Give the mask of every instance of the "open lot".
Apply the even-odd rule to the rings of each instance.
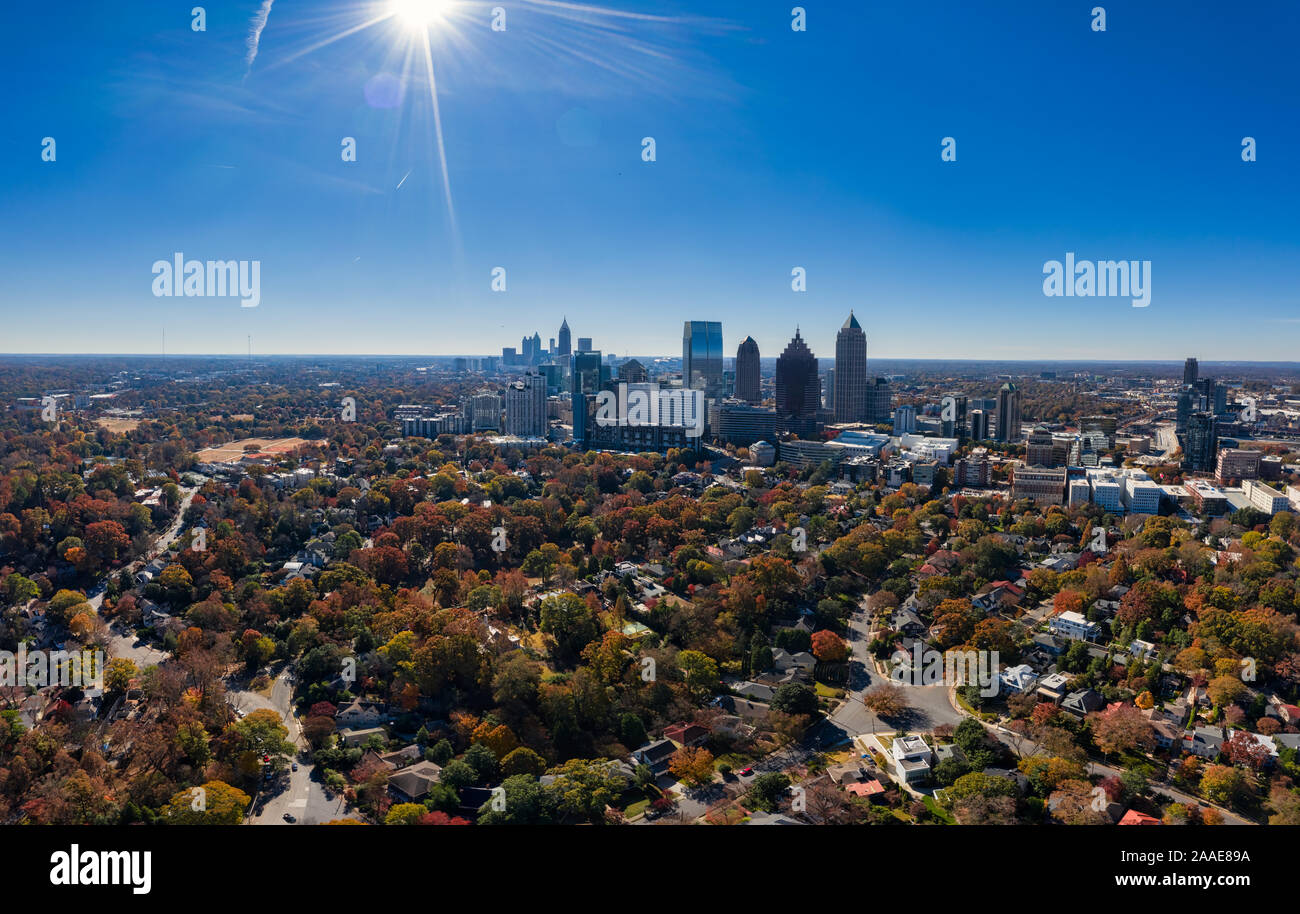
[[[139,426],[141,420],[137,419],[115,418],[100,418],[96,420],[96,424],[115,434],[131,432]]]
[[[225,462],[237,460],[246,453],[249,446],[255,446],[257,453],[278,454],[289,452],[309,443],[307,439],[295,437],[277,439],[257,438],[244,438],[219,446],[207,448],[197,452],[195,456],[201,462]]]

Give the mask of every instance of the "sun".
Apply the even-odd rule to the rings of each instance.
[[[444,19],[452,4],[452,0],[390,0],[389,7],[390,13],[408,28],[413,30],[424,29]]]

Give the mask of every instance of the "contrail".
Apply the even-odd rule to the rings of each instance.
[[[246,77],[250,71],[259,51],[260,39],[261,35],[266,26],[274,0],[263,0],[261,6],[252,19],[250,31],[246,44],[247,49],[246,62]]]
[[[399,189],[411,173],[411,170],[407,170],[409,171],[403,177],[395,189]]]

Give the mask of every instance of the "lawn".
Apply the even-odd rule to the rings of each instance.
[[[933,816],[948,825],[956,824],[956,821],[950,813],[946,810],[932,797],[927,795],[923,797],[924,804]]]

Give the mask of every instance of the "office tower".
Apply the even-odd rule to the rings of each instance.
[[[1188,419],[1194,407],[1194,388],[1190,386],[1184,386],[1178,397],[1176,409],[1176,434],[1181,438],[1186,431]]]
[[[590,432],[588,425],[588,403],[594,401],[597,392],[601,389],[605,367],[602,362],[600,351],[589,351],[580,349],[571,355],[571,372],[572,422],[573,436],[580,446],[586,447]]]
[[[572,344],[571,331],[565,317],[559,329],[557,338],[558,342],[558,348],[557,355],[563,358],[569,358],[572,354]]]
[[[1117,418],[1113,416],[1085,416],[1080,419],[1080,434],[1099,433],[1106,437],[1106,448],[1113,445],[1117,431]]]
[[[533,354],[532,339],[527,336],[521,337],[520,356],[524,364],[531,364],[533,360]]]
[[[886,423],[891,422],[892,390],[887,379],[883,377],[877,377],[872,384],[868,385],[866,392],[866,412],[865,421],[872,423]]]
[[[912,434],[916,429],[916,411],[914,406],[908,405],[901,405],[894,410],[893,419],[893,430],[895,435]]]
[[[818,361],[802,339],[797,329],[794,337],[777,360],[775,375],[775,396],[779,430],[810,437],[818,432],[817,415],[820,402],[820,386],[818,372]]]
[[[718,407],[718,420],[715,427],[716,436],[724,442],[746,447],[754,442],[775,437],[777,429],[777,410],[753,405],[737,398],[722,401]]]
[[[1221,484],[1226,484],[1231,480],[1252,480],[1260,477],[1262,451],[1233,448],[1223,448],[1218,451],[1216,463],[1216,479]]]
[[[723,366],[721,323],[716,321],[685,321],[683,332],[682,365],[683,387],[704,390],[706,397],[715,398],[721,395]]]
[[[1185,439],[1183,445],[1183,469],[1198,472],[1210,472],[1215,468],[1217,448],[1217,432],[1214,415],[1208,411],[1193,411],[1188,417]]]
[[[989,413],[983,409],[975,409],[970,412],[970,438],[976,441],[985,441],[989,440]]]
[[[595,351],[592,342],[592,338],[585,338],[579,337],[577,341],[577,351],[590,352]]]
[[[835,421],[842,422],[880,421],[868,417],[867,390],[867,358],[865,334],[852,311],[836,336],[833,404]]]
[[[1067,468],[1057,468],[1018,466],[1012,470],[1012,499],[1030,498],[1041,505],[1063,505],[1065,500],[1067,476]]]
[[[941,429],[943,437],[956,438],[960,441],[966,439],[967,429],[967,397],[961,394],[951,393],[941,399]]]
[[[1217,415],[1222,415],[1227,413],[1227,388],[1225,384],[1219,383],[1215,383],[1213,391],[1213,399],[1212,410]]]
[[[556,339],[553,337],[549,338],[547,352],[548,355],[553,356],[556,354]]]
[[[643,364],[636,359],[630,359],[620,365],[618,371],[618,379],[622,381],[626,381],[630,383],[644,383],[649,380],[647,371]]]
[[[501,429],[502,398],[492,391],[484,390],[469,397],[465,412],[469,415],[472,430],[476,432],[488,430],[496,431]]]
[[[1197,383],[1199,367],[1197,358],[1190,357],[1185,360],[1183,379],[1184,386],[1193,386]]]
[[[501,357],[503,366],[513,365],[517,360],[517,350],[513,347],[503,347]]]
[[[545,437],[547,425],[546,382],[540,374],[531,371],[522,379],[513,382],[506,387],[505,408],[505,434],[523,437]]]
[[[752,405],[761,403],[761,380],[759,347],[752,336],[747,336],[738,347],[736,359],[735,397]]]
[[[1012,382],[1005,382],[999,390],[997,400],[997,440],[1001,442],[1013,442],[1019,440],[1021,429],[1021,394]]]
[[[542,343],[541,338],[539,333],[535,332],[530,342],[531,350],[531,360],[530,364],[537,364],[541,362],[543,356]]]
[[[1058,466],[1053,461],[1053,437],[1050,431],[1042,426],[1038,426],[1027,436],[1027,447],[1025,463],[1029,466],[1036,467],[1049,467]]]
[[[822,386],[823,392],[822,400],[824,406],[833,416],[835,407],[835,371],[833,367],[827,370],[824,383]]]

